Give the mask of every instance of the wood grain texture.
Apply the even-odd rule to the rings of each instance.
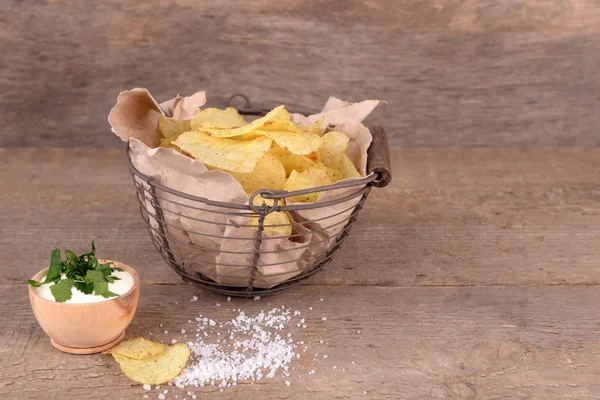
[[[592,312],[600,301],[598,287],[545,286],[541,287],[393,288],[371,287],[325,287],[309,286],[258,301],[234,299],[229,304],[220,296],[202,292],[191,286],[144,285],[137,315],[128,331],[128,336],[143,335],[166,341],[187,339],[179,331],[194,332],[193,324],[188,323],[200,314],[219,321],[229,320],[236,315],[230,308],[241,308],[248,314],[283,305],[302,312],[294,321],[305,317],[307,329],[299,328],[292,322],[290,331],[295,342],[304,341],[308,351],[292,363],[292,376],[229,388],[222,393],[215,387],[194,390],[200,399],[216,395],[224,399],[330,399],[335,398],[366,399],[592,399],[600,397],[600,350],[597,315]],[[68,356],[53,349],[44,333],[36,324],[27,302],[27,287],[22,284],[1,284],[0,289],[0,315],[3,321],[0,331],[0,397],[8,399],[62,399],[67,387],[70,398],[103,398],[120,399],[141,398],[145,391],[121,374],[117,365],[108,355]],[[187,397],[184,391],[169,386],[168,399]],[[199,296],[198,302],[189,302],[193,295]],[[225,304],[221,308],[214,307],[217,301]],[[283,383],[286,379],[292,383],[289,388]],[[314,369],[315,375],[306,375]]]
[[[393,182],[384,189],[374,189],[343,247],[312,283],[318,285],[381,285],[385,286],[476,285],[532,285],[549,284],[594,285],[600,283],[600,249],[598,245],[600,234],[600,149],[411,149],[392,149]],[[58,247],[81,251],[88,249],[90,240],[95,239],[99,256],[118,260],[136,268],[143,282],[182,283],[178,276],[166,265],[153,246],[137,207],[133,185],[125,164],[123,149],[96,150],[88,149],[0,149],[0,205],[0,254],[1,282],[24,282],[47,265],[51,249]]]
[[[385,127],[394,146],[594,146],[600,144],[599,126],[600,58],[600,2],[585,0],[372,0],[336,1],[262,0],[249,2],[177,0],[167,1],[90,1],[54,0],[29,2],[0,0],[0,71],[0,106],[1,146],[35,145],[109,147],[119,143],[110,133],[106,118],[120,91],[140,86],[149,88],[160,101],[206,88],[213,105],[222,105],[229,94],[241,90],[256,102],[271,106],[282,102],[292,107],[318,111],[330,94],[349,100],[376,98],[388,101],[369,120]]]

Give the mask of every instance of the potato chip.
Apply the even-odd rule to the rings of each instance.
[[[263,223],[264,229],[264,233],[271,237],[282,236],[290,236],[292,233],[291,221],[287,212],[270,212],[265,218]],[[253,199],[253,204],[256,206],[260,206],[264,203],[270,206],[274,204],[274,199],[265,199],[258,195]],[[248,225],[253,226],[258,226],[259,217],[250,217]],[[284,226],[269,226],[271,225],[286,225]]]
[[[341,132],[332,131],[327,133],[322,137],[323,143],[319,151],[319,156],[322,163],[328,167],[341,172],[343,178],[358,177],[362,176],[358,172],[353,164],[346,154],[345,151],[349,141],[349,137],[345,134]]]
[[[324,120],[324,116],[317,121],[307,127],[306,126],[306,131],[312,133],[316,134],[320,136],[323,136],[324,132],[324,130],[320,128]]]
[[[322,138],[316,134],[306,133],[300,133],[277,131],[265,131],[261,129],[245,135],[244,138],[250,139],[261,136],[265,136],[270,138],[281,147],[287,150],[294,155],[308,155],[318,150],[322,144]]]
[[[190,121],[185,120],[183,121],[174,121],[167,118],[161,114],[159,120],[158,126],[164,138],[169,139],[174,139],[182,133],[190,130]]]
[[[253,171],[257,163],[270,148],[273,141],[266,137],[260,137],[246,141],[241,141],[227,138],[213,137],[207,135],[199,131],[190,131],[180,135],[173,143],[184,151],[208,166],[234,172],[249,173]]]
[[[285,181],[284,190],[289,192],[299,190],[318,187],[332,184],[333,182],[329,175],[324,169],[316,168],[310,168],[303,172],[292,171],[289,178]],[[315,192],[304,195],[299,195],[287,198],[287,200],[291,202],[316,202],[321,193],[322,192]]]
[[[171,143],[173,139],[169,138],[163,138],[160,143],[159,146],[160,147],[166,148],[170,148],[174,149],[178,151],[182,151],[179,148]]]
[[[200,126],[196,129],[200,129],[206,134],[217,137],[228,137],[241,136],[259,129],[268,122],[281,118],[285,118],[287,111],[284,112],[285,106],[281,105],[272,110],[262,118],[257,119],[246,125],[235,128],[228,128],[222,129],[215,127],[210,127]]]
[[[283,165],[277,158],[267,152],[262,158],[258,160],[253,171],[249,173],[228,172],[241,184],[246,193],[250,194],[257,190],[263,189],[282,190],[286,179],[286,173]]]
[[[290,121],[280,120],[273,120],[267,122],[258,129],[262,131],[280,132],[284,132],[299,133],[305,130],[303,128],[296,125]]]
[[[347,155],[344,154],[344,156],[342,159],[342,163],[339,168],[339,170],[342,175],[342,179],[349,178],[359,178],[363,176],[357,171],[357,170],[355,166],[352,162]]]
[[[186,344],[178,343],[177,344],[169,346],[161,353],[149,358],[141,359],[130,358],[114,352],[112,355],[119,364],[123,373],[132,380],[141,384],[159,385],[167,383],[178,376],[185,367],[190,355],[190,349]]]
[[[118,354],[122,356],[139,360],[142,359],[146,359],[157,355],[165,351],[168,346],[165,344],[154,342],[142,337],[136,337],[123,341],[114,347],[104,352],[103,354]]]
[[[312,160],[307,157],[311,155],[315,155],[318,153],[312,153],[307,156],[303,156],[297,155],[292,154],[275,143],[274,143],[272,147],[267,154],[271,155],[278,159],[282,164],[285,169],[286,177],[290,175],[293,170],[295,170],[299,172],[303,172],[309,168],[316,167],[316,163]]]
[[[190,127],[193,129],[201,128],[205,126],[214,129],[225,128],[240,127],[246,125],[247,123],[243,117],[232,107],[229,107],[224,110],[213,108],[204,109],[194,116],[190,122]]]
[[[319,163],[316,167],[322,169],[325,171],[332,181],[332,183],[334,183],[344,178],[341,172],[334,169],[326,166],[323,164]]]
[[[286,106],[280,106],[274,109],[277,110],[272,117],[272,120],[289,121],[291,120],[291,116],[289,112],[285,107]]]

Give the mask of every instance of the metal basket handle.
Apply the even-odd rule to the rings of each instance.
[[[369,127],[373,140],[368,150],[367,169],[367,174],[375,173],[378,177],[373,182],[373,186],[378,187],[385,187],[392,181],[392,173],[388,141],[386,133],[382,126],[377,125]]]

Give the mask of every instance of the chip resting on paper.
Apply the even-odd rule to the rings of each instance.
[[[160,115],[158,128],[165,139],[174,139],[182,133],[188,131],[190,128],[190,121],[186,120],[182,121],[174,121],[169,119],[162,115]]]
[[[255,139],[243,141],[227,138],[210,136],[200,131],[190,131],[182,134],[172,143],[186,153],[190,155],[208,166],[234,172],[249,173],[253,171],[257,163],[270,148],[272,144],[272,140],[266,137],[259,137]]]
[[[319,168],[311,168],[299,174],[297,171],[292,171],[284,186],[284,190],[289,192],[319,187],[332,184],[333,182],[326,170]],[[303,195],[299,195],[288,198],[288,201],[293,202],[316,202],[321,193],[319,192],[313,192]]]
[[[343,178],[362,177],[356,169],[352,162],[348,157],[345,152],[350,138],[345,134],[341,132],[332,131],[327,133],[322,137],[323,143],[319,150],[319,157],[321,162],[326,166],[340,172]]]

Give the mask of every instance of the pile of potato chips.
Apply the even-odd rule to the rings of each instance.
[[[103,354],[112,354],[114,359],[118,362],[123,373],[132,380],[138,383],[143,384],[160,385],[168,382],[178,376],[185,367],[190,355],[190,349],[186,344],[180,343],[172,345],[168,345],[151,341],[141,337],[135,337],[122,342]]]
[[[295,191],[333,184],[342,179],[362,176],[345,153],[349,138],[346,134],[334,131],[326,132],[320,128],[321,120],[308,127],[296,125],[291,121],[289,113],[283,105],[275,108],[266,115],[249,123],[233,107],[224,110],[213,108],[204,109],[188,121],[173,121],[161,116],[158,124],[163,137],[160,146],[177,150],[202,162],[207,168],[220,170],[228,173],[237,180],[249,195],[260,189]],[[291,226],[268,226],[290,224],[288,213],[276,212],[268,215],[265,221],[265,232],[271,236],[288,236],[292,234]],[[316,202],[320,192],[289,197],[288,202]],[[254,200],[255,205],[274,204],[258,196]],[[256,225],[258,221],[251,221],[250,225]]]

